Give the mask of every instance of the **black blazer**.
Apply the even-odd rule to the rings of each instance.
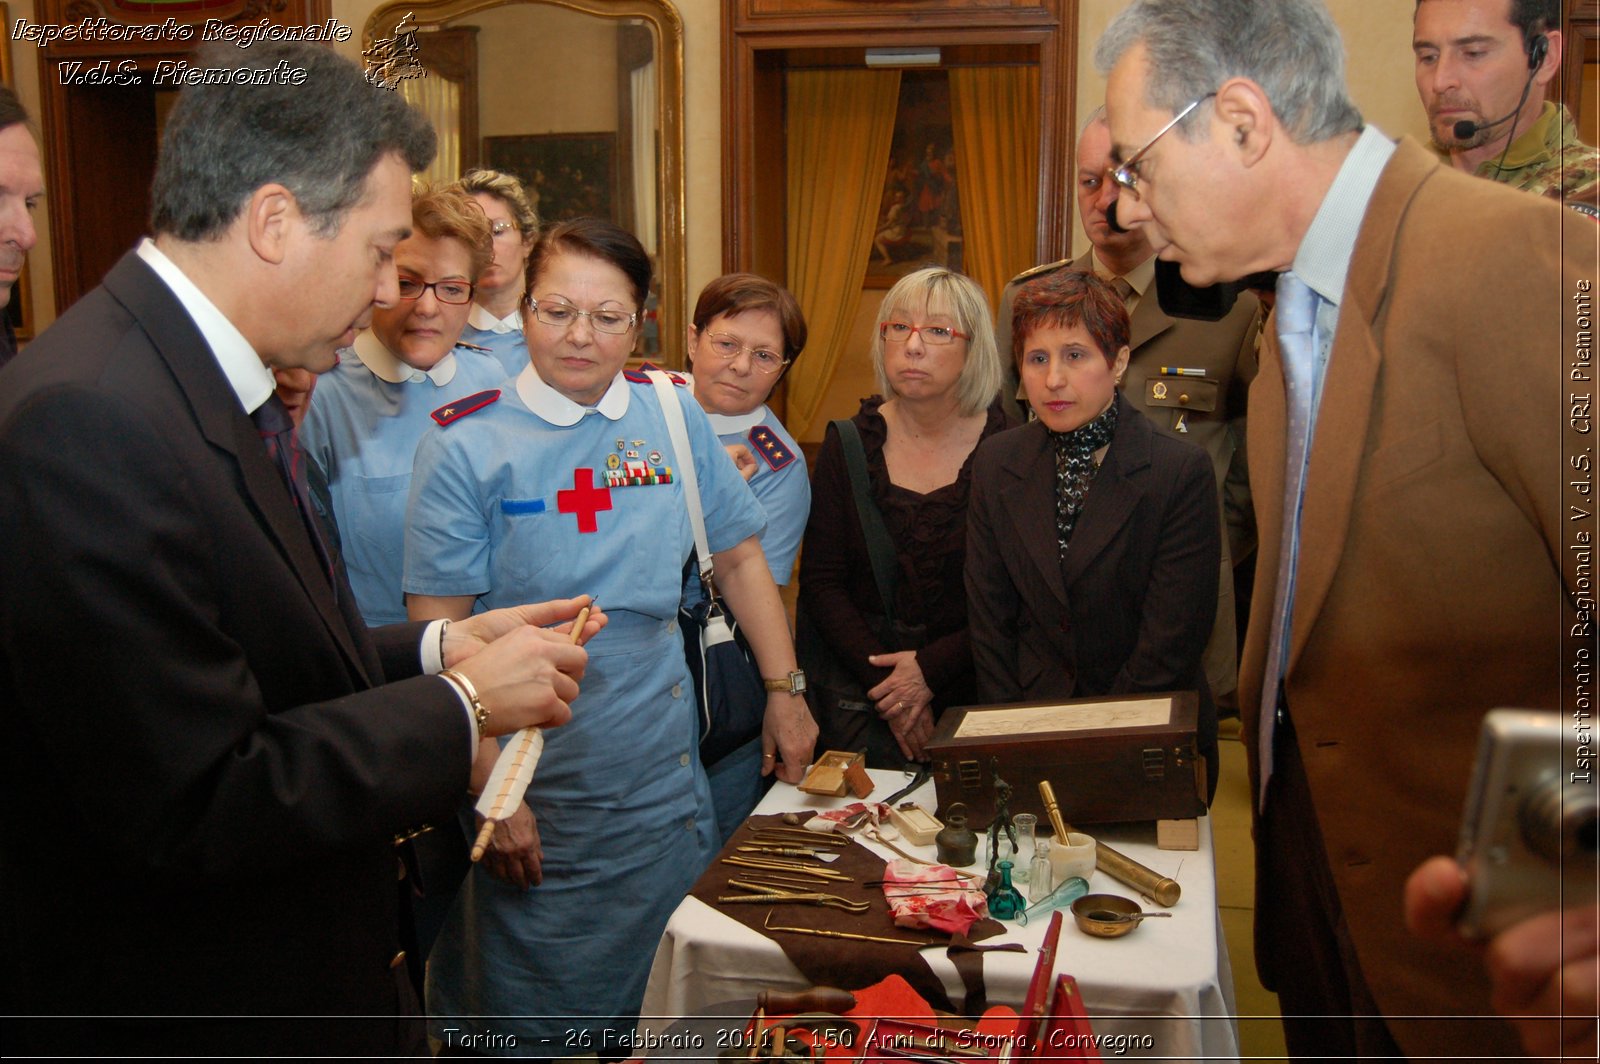
[[[131,254],[0,375],[0,724],[4,742],[3,936],[5,1013],[384,1016],[377,1024],[331,1020],[228,1026],[177,1020],[95,1028],[97,1051],[358,1053],[391,1052],[405,995],[392,962],[399,948],[394,834],[427,820],[451,816],[467,785],[472,729],[448,684],[419,676],[419,624],[367,632],[346,583],[336,601],[289,495],[229,384],[187,313],[145,263]],[[44,1032],[46,1048],[83,1025],[59,1024]]]
[[[1208,801],[1216,780],[1216,712],[1200,661],[1216,609],[1220,538],[1215,482],[1207,456],[1199,447],[1161,435],[1119,392],[1119,423],[1076,524],[1065,561],[1058,558],[1055,451],[1044,423],[1037,421],[991,438],[978,449],[969,514],[966,574],[971,639],[980,700],[987,704],[1184,689],[1200,693],[1199,744],[1208,764]]]

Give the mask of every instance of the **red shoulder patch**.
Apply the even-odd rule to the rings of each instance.
[[[444,427],[490,405],[499,399],[502,393],[499,389],[489,389],[465,397],[434,410],[430,416],[439,426]]]
[[[775,471],[783,469],[795,460],[796,454],[772,428],[759,425],[750,430],[747,437],[754,451]]]
[[[653,370],[665,373],[673,384],[681,387],[688,386],[685,378],[674,372],[653,364],[646,362],[637,370],[624,370],[624,378],[632,383],[641,384],[648,384],[652,383],[645,371]]]

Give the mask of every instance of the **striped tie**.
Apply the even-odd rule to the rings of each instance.
[[[338,582],[335,578],[332,558],[322,534],[311,501],[303,451],[298,447],[293,422],[279,397],[275,393],[251,415],[267,451],[290,493],[336,598],[338,593]]]

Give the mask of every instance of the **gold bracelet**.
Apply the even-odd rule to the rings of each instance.
[[[464,674],[452,669],[444,669],[437,675],[456,686],[469,702],[476,723],[479,740],[485,738],[487,723],[491,713],[483,704],[473,684]]]

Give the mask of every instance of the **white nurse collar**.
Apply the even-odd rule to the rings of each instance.
[[[580,405],[559,392],[542,380],[530,362],[516,378],[516,390],[519,397],[530,410],[544,420],[557,427],[569,427],[578,423],[588,413],[597,412],[612,421],[620,420],[628,411],[630,399],[630,388],[622,373],[618,373],[598,402],[592,407]]]
[[[522,333],[522,314],[520,306],[504,318],[497,318],[480,304],[474,304],[469,314],[468,325],[481,331],[492,332],[497,334]]]
[[[453,352],[447,354],[431,369],[423,371],[402,362],[383,344],[371,329],[360,334],[352,346],[355,353],[365,367],[381,380],[394,384],[421,382],[425,377],[437,387],[448,385],[453,379],[457,370],[457,359]]]

